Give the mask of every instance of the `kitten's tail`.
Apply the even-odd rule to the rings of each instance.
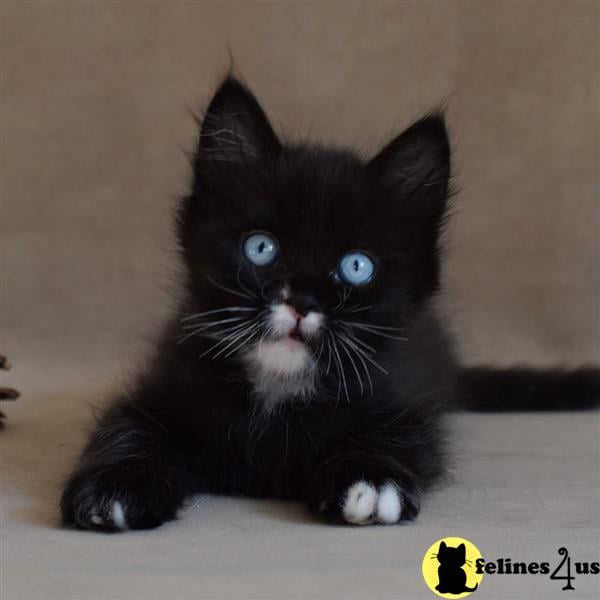
[[[481,367],[463,369],[461,376],[463,408],[475,411],[545,411],[594,409],[600,406],[600,369],[592,368],[582,368],[573,370],[521,368],[501,369]]]

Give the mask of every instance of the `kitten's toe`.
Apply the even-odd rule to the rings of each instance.
[[[101,531],[116,532],[128,529],[127,516],[127,507],[125,503],[119,500],[111,499],[100,499],[90,510],[80,511],[74,524],[79,528],[100,530]]]
[[[357,525],[365,525],[373,523],[386,524],[394,524],[401,521],[404,502],[402,490],[394,483],[389,481],[378,487],[364,481],[358,481],[349,487],[342,501],[341,513],[345,522]]]
[[[61,502],[62,520],[65,525],[83,529],[111,532],[121,531],[128,528],[126,503],[116,497],[113,490],[103,491],[91,481],[84,478],[73,478],[65,490]]]
[[[174,518],[179,504],[178,500],[169,495],[168,490],[142,483],[134,478],[123,480],[116,474],[109,471],[100,473],[80,473],[73,476],[64,490],[61,502],[62,521],[64,525],[89,530],[107,532],[117,532],[129,529],[148,529],[157,527],[166,521]]]
[[[380,484],[361,479],[342,487],[340,491],[311,505],[314,512],[331,520],[357,525],[381,524],[386,525],[395,524],[403,520],[413,519],[418,514],[418,506],[413,498],[408,494],[395,482],[388,480]]]
[[[404,502],[402,492],[393,482],[388,482],[379,488],[378,492],[376,512],[377,522],[383,524],[392,524],[396,523],[401,519]]]
[[[374,522],[377,516],[378,493],[375,486],[365,481],[358,481],[349,487],[345,497],[342,501],[341,513],[345,521],[352,524],[368,524]]]

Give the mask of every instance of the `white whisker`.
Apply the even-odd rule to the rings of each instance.
[[[242,291],[255,298],[257,298],[257,297],[252,291],[248,290],[246,286],[244,286],[240,279],[242,267],[241,269],[241,266],[238,270],[236,278],[239,286]]]
[[[240,338],[236,336],[242,335],[251,327],[259,325],[255,323],[254,325],[245,323],[235,327],[233,332],[218,341],[214,344],[208,349],[199,356],[199,359],[211,353],[215,349],[234,338],[238,339]]]
[[[369,356],[348,337],[344,336],[347,342],[351,344],[358,353],[366,360],[386,375],[389,375],[389,372],[385,369],[378,363],[374,359]],[[342,336],[345,334],[341,334]]]
[[[243,298],[251,301],[255,299],[254,297],[236,290],[234,290],[217,282],[209,275],[207,275],[207,280],[211,283],[216,287],[221,290]]]
[[[257,333],[260,326],[257,322],[235,336],[227,345],[219,350],[212,358],[215,359],[223,353],[240,339],[251,332]]]
[[[259,309],[248,307],[239,307],[235,306],[231,307],[227,307],[191,314],[179,319],[184,322],[200,318],[206,316],[223,312],[242,312],[244,311],[255,312]]]
[[[374,394],[374,389],[372,379],[368,368],[361,354],[356,350],[360,350],[351,345],[348,340],[341,340],[343,344],[349,345],[355,352],[357,357],[361,362],[368,380],[371,394],[372,397]]]
[[[365,331],[373,335],[376,335],[380,337],[401,341],[408,341],[408,338],[405,337],[395,336],[382,332],[365,325],[354,324],[352,327]]]
[[[207,337],[213,337],[218,334],[221,335],[228,334],[240,329],[255,320],[248,320],[244,319],[242,323],[238,323],[234,325],[228,327],[224,327],[219,330],[215,331],[211,331],[207,333]],[[206,331],[206,327],[202,326],[198,326],[189,333],[182,338],[179,343],[183,342],[184,340],[197,335],[202,336]]]
[[[325,341],[321,340],[318,353],[315,359],[315,363],[318,363],[323,353],[324,349],[324,342]]]
[[[336,360],[338,362],[340,371],[339,372],[341,376],[343,384],[344,390],[348,404],[350,401],[346,379],[341,358],[337,349],[335,338],[332,338],[333,346],[333,350],[335,354]]]
[[[357,367],[355,362],[347,348],[347,344],[344,343],[342,339],[340,339],[341,347],[348,357],[351,363],[359,383],[360,388],[361,392],[361,396],[364,395],[364,386]]]
[[[403,328],[397,327],[385,326],[374,324],[369,323],[359,322],[346,321],[345,324],[352,326],[359,327],[367,327],[371,329],[377,330],[388,331],[405,331],[407,327],[401,327]]]
[[[243,321],[247,321],[246,317],[236,317],[215,321],[210,321],[205,323],[197,324],[189,324],[182,327],[183,330],[188,330],[193,329],[196,331],[202,331],[206,329],[214,327],[221,324],[228,323]]]
[[[331,344],[329,339],[327,339],[328,356],[328,360],[325,374],[328,375],[330,371],[332,354],[331,348]]]
[[[375,307],[373,305],[365,306],[358,305],[354,305],[354,306],[347,309],[344,312],[351,314],[370,310]]]
[[[235,347],[226,354],[225,357],[226,358],[238,351],[244,346],[259,333],[259,329],[255,329],[254,331],[248,333],[246,337]],[[217,354],[215,358],[219,355]]]
[[[344,328],[344,334],[350,338],[365,349],[373,354],[377,353],[376,349],[371,346],[356,336],[353,331],[349,328]]]

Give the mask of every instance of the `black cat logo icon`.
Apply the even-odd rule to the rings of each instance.
[[[440,597],[447,598],[464,598],[476,590],[483,578],[483,574],[478,574],[475,569],[476,559],[481,558],[481,554],[475,545],[465,539],[456,537],[445,537],[432,544],[425,554],[422,565],[423,577],[430,590]]]

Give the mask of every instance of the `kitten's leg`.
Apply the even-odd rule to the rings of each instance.
[[[334,521],[362,525],[374,523],[393,524],[403,520],[412,520],[418,515],[422,493],[442,474],[443,467],[438,434],[434,429],[402,428],[396,426],[377,428],[350,438],[318,464],[315,474],[307,490],[309,508],[318,515]]]
[[[84,452],[78,467],[67,481],[61,500],[62,519],[64,524],[79,528],[106,531],[154,528],[175,517],[184,497],[194,491],[189,471],[189,461],[179,454],[164,428],[152,418],[131,403],[124,403],[114,407],[101,421]]]

